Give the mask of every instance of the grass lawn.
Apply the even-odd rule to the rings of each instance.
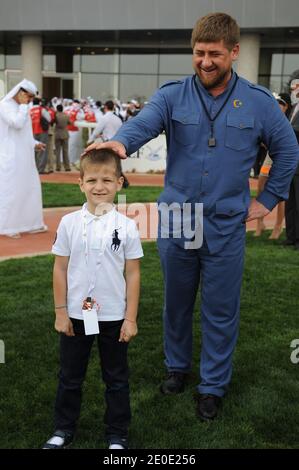
[[[202,423],[196,420],[192,396],[197,382],[197,364],[199,352],[198,312],[194,320],[194,367],[185,393],[171,397],[162,396],[158,389],[160,380],[164,376],[161,317],[163,298],[162,277],[155,243],[144,243],[145,258],[142,263],[143,281],[140,309],[139,334],[130,345],[132,420],[130,438],[131,448],[298,448],[299,404],[298,400],[299,366],[290,362],[290,342],[299,337],[298,324],[298,272],[299,254],[292,249],[279,246],[277,242],[267,240],[268,232],[258,240],[248,233],[246,262],[242,295],[240,336],[234,359],[234,372],[230,390],[224,402],[220,418],[210,423]],[[51,270],[53,261],[51,255],[0,262],[1,338],[5,341],[6,363],[0,365],[0,448],[39,448],[52,431],[52,415],[58,367],[58,336],[53,329],[53,307],[51,289]],[[95,346],[84,386],[84,396],[79,426],[73,448],[104,448],[102,419],[104,411],[103,392]]]
[[[42,183],[43,205],[44,208],[53,207],[68,207],[81,205],[85,202],[85,198],[79,189],[78,185],[72,184],[48,183]],[[122,190],[119,194],[123,194],[126,195],[126,202],[130,203],[141,202],[139,203],[155,202],[162,191],[164,187],[150,186],[130,186],[126,190]],[[253,197],[257,194],[254,190],[250,192]]]
[[[82,205],[85,201],[85,197],[76,184],[45,183],[42,183],[43,207],[65,207]],[[126,203],[132,203],[139,202],[143,203],[156,201],[163,188],[154,186],[154,187],[149,186],[145,187],[139,186],[130,186],[126,190],[122,190],[117,194],[126,195]]]

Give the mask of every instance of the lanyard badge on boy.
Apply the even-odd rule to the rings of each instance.
[[[84,324],[85,332],[86,335],[99,334],[98,313],[100,307],[96,299],[92,298],[91,295],[96,285],[96,281],[98,272],[101,264],[100,260],[103,255],[106,243],[107,234],[109,230],[109,224],[107,224],[107,229],[103,235],[102,242],[103,242],[96,259],[96,265],[93,271],[93,276],[89,260],[88,244],[87,231],[87,212],[85,207],[83,207],[82,212],[82,236],[84,247],[84,252],[85,260],[87,268],[88,290],[87,297],[83,300],[82,307],[82,312]]]

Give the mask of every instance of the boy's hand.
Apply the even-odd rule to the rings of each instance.
[[[58,333],[62,333],[66,335],[67,336],[75,336],[73,328],[73,325],[70,319],[67,314],[66,312],[65,314],[61,315],[60,314],[56,316],[55,325],[55,329]]]
[[[135,322],[124,319],[123,325],[122,325],[120,333],[119,342],[129,342],[132,338],[136,336],[138,332],[137,323]]]

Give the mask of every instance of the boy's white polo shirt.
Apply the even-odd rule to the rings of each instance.
[[[126,285],[124,274],[125,260],[142,258],[143,252],[139,235],[135,222],[114,209],[98,218],[89,212],[85,203],[82,209],[66,215],[62,218],[57,231],[57,236],[52,248],[52,254],[69,257],[69,261],[67,273],[67,297],[68,313],[71,318],[83,320],[82,311],[83,300],[89,295],[94,298],[100,306],[98,313],[98,321],[111,321],[123,319],[125,314],[126,306]],[[90,282],[91,278],[95,279],[95,288],[89,293]],[[84,227],[86,227],[87,246],[84,242]],[[87,249],[85,254],[86,245]]]

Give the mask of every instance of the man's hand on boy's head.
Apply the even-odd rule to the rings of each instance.
[[[132,321],[127,321],[129,320],[124,319],[123,325],[122,325],[120,333],[119,341],[122,342],[129,342],[132,338],[136,336],[138,332],[137,323]]]
[[[73,325],[70,319],[67,314],[67,313],[63,314],[56,315],[55,326],[55,330],[59,333],[65,334],[67,336],[75,336],[73,328]]]
[[[105,142],[103,143],[99,142],[95,142],[87,147],[84,151],[81,156],[83,156],[93,150],[104,149],[110,149],[114,151],[121,159],[125,159],[127,158],[125,146],[121,143],[117,141],[108,141],[110,142]]]

